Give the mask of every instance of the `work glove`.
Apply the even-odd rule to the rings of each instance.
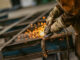
[[[44,31],[45,35],[46,37],[46,35],[50,35],[51,36],[50,34],[53,34],[53,31],[51,31],[56,29],[54,28],[56,27],[52,26],[56,20],[55,19],[59,17],[63,12],[59,5],[56,5],[52,10],[47,18],[46,22],[46,26]],[[55,26],[56,26],[56,25],[55,24]]]
[[[51,36],[53,35],[53,32],[50,31],[50,27],[46,26],[44,30],[45,35],[44,38],[44,39],[48,40],[50,37]]]
[[[53,23],[53,19],[54,18],[48,17],[46,21],[46,26],[44,30],[45,36],[45,38],[50,38],[48,37],[52,36],[53,33],[51,31],[51,26]]]
[[[46,26],[44,30],[45,35],[46,35],[50,33],[51,33],[50,28],[51,27]]]

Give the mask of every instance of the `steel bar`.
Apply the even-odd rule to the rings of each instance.
[[[18,33],[18,32],[22,30],[23,29],[19,29],[14,31],[3,33],[5,34],[0,35],[0,38],[12,37],[13,36]]]
[[[28,21],[24,22],[23,22],[19,24],[18,24],[15,26],[14,27],[24,26],[30,24],[31,21],[26,22]],[[6,26],[2,26],[4,27],[0,26],[0,28],[1,30],[9,26],[10,25]],[[39,22],[45,22],[45,20],[39,20]],[[5,34],[5,33],[4,32],[4,34]]]
[[[21,26],[30,24],[31,21],[27,22],[24,22],[20,24],[16,25],[17,26]],[[45,20],[39,20],[39,22],[45,22]]]
[[[0,17],[4,16],[8,14],[8,12],[4,13],[0,13]]]
[[[3,52],[6,52],[19,50],[23,48],[25,48],[35,46],[41,43],[39,42],[41,41],[34,41],[34,43],[29,44],[31,43],[24,43],[15,45],[11,45],[7,46],[3,49]]]
[[[22,55],[18,56],[15,56],[16,57],[14,58],[14,56],[10,57],[5,58],[9,60],[11,59],[13,59],[15,60],[15,59],[19,60],[20,58],[24,58],[24,57],[28,58],[32,58],[30,57],[35,58],[42,57],[42,52],[36,52],[38,53],[33,53],[21,56]],[[50,50],[49,49],[48,54],[53,53],[60,53],[58,52],[62,53],[66,51],[67,50],[63,51],[62,51],[58,49],[59,50]]]
[[[48,56],[48,54],[46,48],[46,42],[45,44],[46,40],[42,40],[41,43],[41,45],[43,56],[45,58],[49,57]]]
[[[0,30],[4,28],[3,26],[0,26]]]
[[[20,19],[24,17],[26,16],[24,16],[19,18],[7,19],[9,18],[4,19],[0,19],[0,23],[5,23],[3,22],[11,21],[16,19]]]
[[[2,49],[12,42],[14,39],[22,33],[32,25],[30,24],[32,24],[36,23],[39,19],[50,11],[50,10],[45,11],[41,16],[40,16],[30,23],[26,28],[22,29],[19,33],[12,37],[14,38],[11,39],[3,45],[0,47],[0,51],[2,51]],[[22,21],[21,20],[21,22],[22,22]]]
[[[57,38],[61,37],[65,37],[66,35],[66,33],[60,33],[62,34],[58,34],[51,36],[51,39]],[[27,42],[34,41],[41,40],[43,39],[33,39],[26,41]],[[60,50],[58,51],[54,51],[56,50],[52,51],[53,52],[51,53],[58,52],[62,52]],[[72,34],[68,32],[68,36],[70,36]],[[47,51],[49,54],[51,51]],[[38,54],[41,55],[42,55],[42,53]],[[57,36],[58,36],[59,37],[57,37]],[[13,44],[12,43],[12,45],[13,45]]]
[[[22,30],[23,29],[19,29],[14,31],[3,33],[5,34],[0,35],[0,38],[4,38],[13,36],[18,33],[18,32]]]
[[[37,38],[33,39],[30,39],[22,41],[17,43],[17,42],[12,43],[14,44],[9,44],[9,46],[12,45],[19,44],[27,42],[35,41],[40,40],[42,40],[42,38]],[[59,33],[61,34],[56,34],[50,37],[49,39],[55,39],[61,37],[66,37],[67,33]],[[73,34],[69,32],[68,31],[68,36],[71,36]]]
[[[28,21],[24,22],[23,22],[19,24],[18,24],[15,26],[13,27],[17,27],[24,26],[30,24],[31,20],[30,21],[26,22]],[[0,26],[0,30],[1,30],[9,26],[10,25],[5,26],[7,25],[3,26]],[[45,20],[41,20],[43,19],[39,20],[39,22],[45,22]],[[3,34],[1,35],[5,35],[7,32]],[[1,23],[1,22],[0,21],[0,23]],[[4,23],[3,22],[3,24],[4,24]],[[14,31],[15,31],[15,30],[14,29]],[[8,32],[8,33],[9,33],[10,32]],[[7,34],[7,36],[8,36],[8,35]]]
[[[17,22],[7,27],[3,30],[0,32],[0,35],[4,33],[8,30],[13,27],[19,23],[20,23],[20,21]],[[40,10],[36,12],[34,8],[34,12],[31,13],[31,15],[34,13],[41,12],[39,11],[44,11],[45,10],[41,8],[41,10],[39,9],[37,10]],[[22,19],[21,23],[23,21],[25,20]],[[55,4],[53,5],[51,6],[53,6],[57,5]],[[49,9],[48,7],[46,10]],[[23,15],[22,13],[21,15]],[[38,7],[37,6],[37,8],[38,8]],[[15,13],[15,15],[16,15],[16,14]],[[20,15],[20,14],[19,13],[19,15]],[[30,16],[30,15],[29,14],[29,16]]]
[[[10,37],[14,35],[19,32],[22,28],[20,29],[14,30],[10,32],[7,32],[1,35],[0,36],[6,37]],[[27,25],[26,26],[30,24],[31,20],[30,22],[27,22],[16,25],[15,27],[23,26]],[[45,22],[45,20],[41,20],[38,22]]]
[[[25,43],[33,41],[37,41],[42,39],[41,38],[37,38],[35,39],[30,39],[18,42],[14,42],[13,44],[9,44],[8,46],[19,44]]]
[[[0,35],[4,33],[13,27],[22,22],[34,15],[36,13],[32,13],[34,14],[29,15],[22,19],[12,24],[1,31],[0,30]]]
[[[63,32],[64,33],[56,34],[55,34],[48,39],[53,39],[61,37],[64,37],[72,35],[72,33],[70,32],[67,33]]]

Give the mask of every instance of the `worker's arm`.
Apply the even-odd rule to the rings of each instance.
[[[50,29],[52,28],[50,28],[56,18],[57,18],[64,13],[60,6],[58,5],[56,5],[50,13],[46,21],[46,27],[44,33],[45,31],[45,35],[49,34],[50,33],[51,33]]]
[[[52,24],[55,19],[59,17],[59,16],[63,14],[63,11],[59,5],[56,5],[50,13],[46,21],[46,22],[48,26]]]

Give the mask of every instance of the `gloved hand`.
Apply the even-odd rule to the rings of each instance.
[[[45,35],[48,35],[50,32],[51,34],[50,27],[46,26],[44,30]]]
[[[49,37],[53,35],[53,32],[50,31],[50,27],[46,26],[44,30],[45,35],[44,38],[49,39]]]

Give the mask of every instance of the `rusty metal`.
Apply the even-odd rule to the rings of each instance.
[[[61,37],[63,37],[61,36],[66,37],[66,33],[60,33],[62,34],[58,34],[51,36],[51,39],[55,39],[56,38]],[[41,38],[37,39],[34,39],[26,40],[26,42],[34,41],[41,40],[43,39]],[[51,51],[47,51],[47,54],[53,52],[64,52],[59,50],[58,51],[56,50],[57,51],[54,50],[53,51],[49,52]],[[70,36],[72,34],[68,32],[68,36]],[[39,53],[41,54],[37,53],[41,56],[43,53]],[[34,55],[33,53],[32,55]],[[58,36],[59,37],[57,37],[57,36]],[[45,49],[44,50],[45,52]],[[35,53],[35,55],[36,55],[36,54]]]
[[[67,32],[62,32],[64,33],[56,34],[50,37],[50,39],[53,39],[61,37],[66,37],[68,35],[69,36],[73,34],[70,32],[65,33]]]
[[[19,42],[14,42],[13,44],[9,44],[8,46],[18,44],[25,43],[33,41],[42,40],[42,38],[37,38],[33,39],[30,39]],[[56,34],[50,37],[49,39],[55,39],[61,37],[66,37],[66,33],[59,33],[61,34]],[[72,33],[68,32],[68,36],[72,35],[70,34]],[[45,39],[44,40],[45,42]]]
[[[46,42],[44,38],[41,42],[42,53],[44,58],[47,58],[48,56],[48,54],[46,48],[46,43],[44,42]]]
[[[48,56],[48,54],[46,48],[46,40],[53,39],[61,37],[66,37],[67,35],[67,37],[73,34],[68,32],[68,33],[63,32],[65,33],[62,33],[53,35],[49,38],[45,39],[47,38],[42,39],[41,43],[42,53],[43,51],[43,55],[46,59]]]

